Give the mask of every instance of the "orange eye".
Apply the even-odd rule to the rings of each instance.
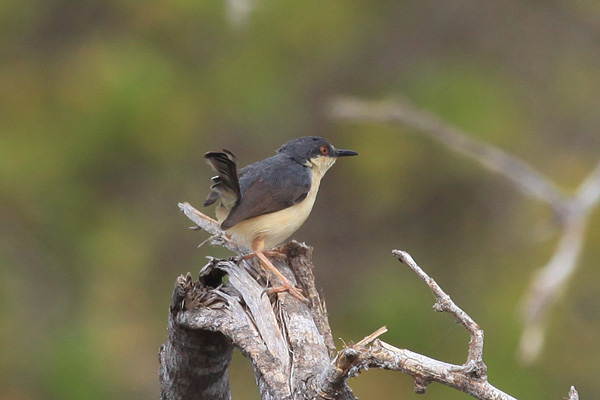
[[[324,145],[320,147],[320,150],[321,154],[326,155],[328,155],[330,151],[329,147],[325,145]]]

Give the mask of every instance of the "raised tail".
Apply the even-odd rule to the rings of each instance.
[[[204,155],[206,162],[216,171],[218,175],[212,178],[213,184],[211,187],[211,191],[204,202],[204,206],[210,205],[219,199],[227,209],[233,208],[238,202],[241,196],[238,174],[236,158],[234,154],[224,148],[222,152],[209,152]]]

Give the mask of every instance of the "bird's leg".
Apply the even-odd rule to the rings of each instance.
[[[287,258],[286,250],[285,247],[278,247],[268,250],[264,250],[263,253],[267,256],[272,257],[276,257]]]
[[[264,240],[257,239],[253,241],[252,246],[254,253],[259,259],[265,268],[269,269],[272,272],[282,281],[282,285],[278,287],[273,287],[269,289],[270,293],[287,291],[293,296],[304,303],[308,303],[307,298],[303,296],[301,291],[292,285],[289,281],[271,262],[266,256],[263,251],[264,247]]]
[[[303,296],[301,291],[292,285],[288,279],[276,268],[264,254],[263,252],[258,251],[254,252],[261,262],[262,262],[263,266],[270,270],[282,281],[282,285],[277,287],[271,287],[268,291],[270,292],[268,293],[283,292],[287,291],[293,296],[304,303],[308,303],[307,298]]]

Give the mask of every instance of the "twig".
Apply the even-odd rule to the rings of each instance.
[[[472,318],[454,303],[438,284],[421,269],[408,253],[394,249],[393,254],[412,269],[430,288],[436,298],[434,309],[452,314],[471,336],[467,360],[463,365],[451,364],[387,344],[378,338],[388,330],[384,326],[353,345],[347,346],[330,362],[333,342],[324,307],[314,287],[310,248],[294,241],[283,248],[288,260],[277,260],[277,267],[294,274],[311,298],[312,307],[278,296],[273,305],[264,295],[262,287],[243,260],[241,265],[230,260],[213,260],[201,271],[199,280],[194,282],[189,273],[177,279],[169,314],[168,340],[161,348],[159,356],[160,363],[161,399],[168,400],[179,398],[205,398],[230,399],[227,371],[233,346],[237,346],[251,361],[262,398],[266,400],[284,399],[355,400],[347,380],[368,368],[388,369],[409,374],[414,378],[416,393],[424,393],[431,382],[438,382],[457,389],[483,400],[516,400],[488,382],[483,356],[483,332]],[[215,221],[200,213],[188,204],[182,202],[180,206],[186,215],[204,229],[212,229],[211,233],[222,235]],[[577,393],[572,387],[568,400],[578,400]],[[217,348],[212,344],[215,340],[223,345]],[[222,281],[224,273],[230,277],[226,282]]]
[[[581,204],[581,208],[589,212],[597,205],[600,200],[600,161],[588,176],[584,180],[577,190],[575,197]]]
[[[179,203],[178,202],[178,206],[183,213],[201,229],[213,235],[221,235],[223,231],[220,229],[220,225],[217,221],[202,213],[196,209],[187,202]]]
[[[201,229],[213,235],[202,244],[207,242],[211,244],[225,247],[234,252],[241,254],[248,254],[250,250],[239,247],[231,241],[227,239],[225,233],[221,230],[220,225],[217,221],[199,211],[187,202],[178,203],[178,206],[183,213]]]
[[[467,329],[470,335],[470,340],[468,356],[465,366],[469,371],[477,376],[485,376],[487,368],[483,361],[483,355],[484,333],[473,319],[453,302],[449,295],[446,294],[437,283],[422,270],[408,253],[400,250],[393,250],[393,254],[403,263],[413,270],[421,280],[427,284],[435,296],[436,300],[433,309],[439,312],[447,312],[454,316],[461,325]]]
[[[467,361],[462,365],[456,365],[433,359],[406,349],[400,349],[376,338],[387,331],[386,327],[381,328],[354,345],[347,346],[339,352],[333,364],[325,373],[317,400],[325,400],[334,398],[335,391],[346,384],[347,379],[358,374],[362,369],[377,368],[399,371],[411,375],[415,382],[415,392],[424,393],[430,382],[437,382],[458,389],[479,399],[493,399],[514,400],[514,398],[491,385],[487,380],[486,367],[483,361],[483,332],[472,318],[454,303],[438,284],[421,269],[409,254],[395,249],[392,253],[402,262],[409,266],[432,291],[436,299],[434,307],[435,311],[445,311],[455,316],[459,323],[468,330],[471,337]]]
[[[547,264],[539,270],[532,280],[523,302],[522,311],[525,324],[520,340],[518,354],[523,362],[530,363],[536,360],[542,350],[545,340],[547,317],[552,306],[565,291],[566,283],[576,270],[578,261],[584,244],[585,234],[590,213],[600,200],[600,162],[581,184],[570,202],[563,220],[563,230],[555,252]]]
[[[351,347],[358,348],[362,348],[373,342],[375,340],[380,336],[389,331],[386,326],[383,326],[371,334],[367,336],[353,346]]]
[[[356,98],[338,97],[331,101],[330,112],[333,117],[346,120],[371,121],[397,123],[410,126],[427,135],[455,151],[471,158],[486,168],[505,177],[526,194],[548,203],[558,210],[565,201],[565,195],[547,178],[528,164],[491,145],[475,139],[459,128],[451,125],[429,112],[413,106],[408,100],[404,99],[393,101],[364,101]]]
[[[547,319],[550,309],[563,293],[567,282],[574,272],[583,246],[585,231],[586,221],[581,218],[576,218],[566,224],[555,252],[549,262],[536,273],[530,283],[529,288],[526,292],[522,307],[522,315],[524,326],[519,343],[518,355],[522,362],[529,364],[536,360],[544,346]]]
[[[459,128],[451,125],[432,114],[415,106],[405,99],[393,101],[366,101],[354,98],[339,97],[332,100],[330,106],[330,114],[336,118],[357,121],[373,121],[402,124],[414,128],[455,151],[471,158],[487,169],[503,176],[511,182],[524,194],[549,204],[562,224],[562,232],[555,252],[546,265],[535,273],[523,304],[523,316],[524,326],[518,353],[520,358],[526,362],[532,362],[537,358],[543,348],[546,322],[549,310],[563,292],[571,276],[575,272],[584,241],[586,228],[590,214],[600,201],[600,161],[582,183],[574,195],[568,194],[560,189],[548,178],[523,161],[493,146],[477,140]]]

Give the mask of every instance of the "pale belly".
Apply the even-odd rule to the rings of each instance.
[[[235,242],[239,245],[252,250],[252,244],[254,240],[259,239],[264,240],[264,249],[270,249],[282,243],[301,227],[308,217],[313,207],[322,177],[335,161],[335,158],[327,157],[321,157],[310,161],[312,183],[311,188],[307,196],[303,201],[288,208],[272,213],[248,219],[238,223],[225,232]],[[229,211],[222,207],[217,207],[217,216],[220,222],[225,219]]]
[[[270,249],[282,243],[301,227],[308,217],[315,202],[318,185],[317,187],[313,187],[306,198],[301,202],[283,210],[278,211],[274,213],[266,214],[243,221],[237,224],[226,231],[233,241],[240,245],[252,250],[252,243],[255,239],[262,238],[264,241],[264,249]]]

